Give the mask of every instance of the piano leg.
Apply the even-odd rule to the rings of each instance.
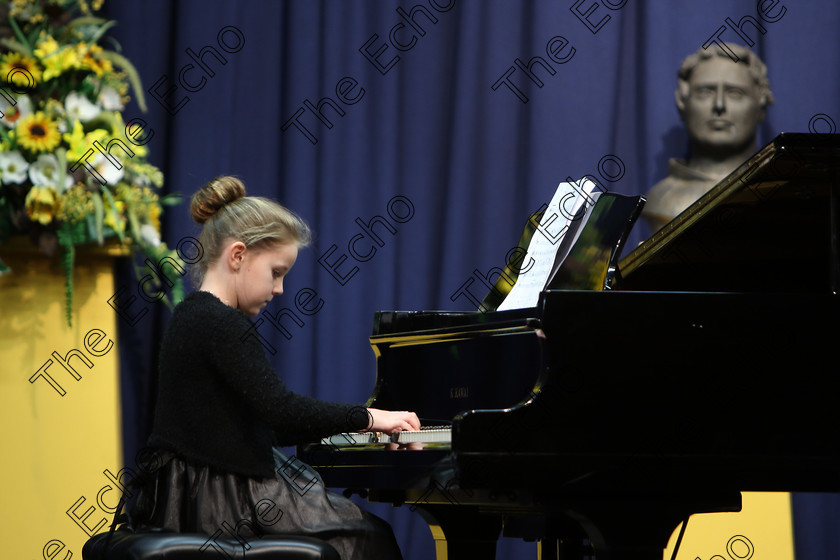
[[[594,549],[587,534],[579,523],[567,516],[514,514],[505,517],[503,534],[507,537],[522,539],[529,542],[537,541],[537,560],[590,560],[595,558]]]
[[[500,516],[479,514],[477,507],[463,506],[457,507],[442,505],[425,504],[416,508],[418,512],[428,524],[435,539],[436,560],[491,560],[495,559],[496,546],[502,527],[502,520]]]
[[[585,533],[578,527],[571,527],[567,525],[561,533],[547,534],[537,540],[537,560],[591,560],[595,558],[594,549]]]

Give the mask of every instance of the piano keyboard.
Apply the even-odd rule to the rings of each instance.
[[[344,446],[363,445],[373,443],[379,443],[380,439],[379,440],[380,433],[376,432],[346,432],[323,438],[322,437],[321,443],[325,445],[338,446]]]
[[[390,436],[382,432],[346,432],[323,438],[320,442],[324,445],[337,446],[353,446],[380,443],[397,443],[401,444],[418,442],[427,443],[451,443],[451,426],[424,426],[418,431],[402,431]]]
[[[432,443],[436,442],[451,443],[451,428],[447,426],[430,426],[428,427],[423,427],[418,431],[404,431],[396,433],[390,437],[390,441],[394,443],[404,443],[419,442]]]

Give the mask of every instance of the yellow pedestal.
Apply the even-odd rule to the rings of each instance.
[[[749,560],[794,560],[794,550],[790,498],[790,493],[742,492],[742,512],[733,513],[698,514],[691,516],[677,556],[677,560]],[[664,560],[671,559],[679,531],[679,527],[672,535],[663,557]]]
[[[0,510],[0,540],[3,544],[3,557],[30,560],[45,558],[64,560],[72,555],[80,560],[82,545],[91,535],[109,525],[120,494],[105,472],[117,474],[122,465],[121,450],[117,331],[116,314],[106,301],[114,294],[113,257],[124,253],[121,247],[78,251],[74,278],[73,327],[66,326],[64,274],[56,259],[43,258],[29,243],[18,240],[10,247],[0,245],[0,256],[14,272],[0,277],[0,417],[3,455],[0,471],[3,506]],[[65,361],[79,379],[60,362]]]

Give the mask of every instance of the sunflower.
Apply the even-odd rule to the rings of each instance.
[[[27,88],[35,87],[40,82],[42,77],[41,70],[36,60],[16,52],[8,52],[0,60],[0,79],[5,82],[9,82],[9,78],[11,73],[11,83],[17,86],[21,86]],[[24,70],[15,72],[16,69]]]
[[[113,73],[113,67],[110,61],[100,57],[103,50],[99,45],[93,44],[88,45],[80,42],[77,46],[77,54],[81,60],[80,64],[81,68],[89,69],[93,71],[96,75],[101,77],[105,73]]]
[[[55,149],[59,144],[61,140],[61,136],[55,122],[49,119],[43,112],[39,111],[28,115],[19,121],[16,128],[17,136],[17,140],[20,145],[32,152],[49,152]]]

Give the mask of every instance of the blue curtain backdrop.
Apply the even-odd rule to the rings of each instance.
[[[473,310],[475,305],[457,290],[473,276],[472,291],[484,295],[477,276],[502,263],[528,215],[550,198],[559,182],[589,174],[614,193],[643,194],[666,173],[667,158],[684,156],[688,144],[673,101],[677,69],[682,59],[714,37],[751,46],[766,62],[776,102],[759,132],[759,147],[781,131],[830,131],[840,119],[840,4],[828,0],[805,2],[762,0],[536,0],[296,1],[155,0],[140,2],[110,0],[105,15],[120,22],[113,34],[141,75],[149,108],[145,114],[132,102],[125,114],[148,122],[150,160],[165,171],[167,191],[189,195],[215,175],[237,174],[252,194],[273,197],[301,214],[317,233],[312,247],[301,253],[284,293],[269,306],[270,314],[288,307],[296,316],[283,319],[289,338],[266,322],[260,329],[272,347],[271,360],[292,390],[330,400],[361,403],[371,394],[376,368],[368,342],[373,312],[386,309]],[[157,346],[169,312],[159,303],[133,324],[120,321],[126,459],[129,464],[149,433]],[[837,500],[822,496],[795,497],[798,560],[838,557]],[[433,557],[429,530],[407,507],[366,506],[392,523],[409,560]],[[185,204],[169,209],[164,220],[165,240],[173,246],[198,232]],[[501,543],[499,558],[518,558],[535,545],[513,541]],[[118,275],[122,287],[137,289],[127,262]],[[627,245],[631,247],[648,235],[640,223]],[[724,27],[728,19],[742,31]]]

